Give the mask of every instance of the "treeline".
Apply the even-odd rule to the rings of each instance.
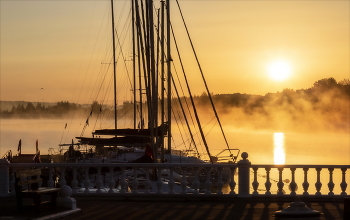
[[[349,101],[350,95],[350,79],[345,79],[339,82],[338,82],[333,78],[327,78],[316,81],[313,86],[307,89],[303,89],[295,90],[286,88],[282,92],[272,93],[268,93],[265,95],[255,95],[235,93],[233,94],[218,94],[213,96],[213,100],[223,108],[220,109],[224,110],[233,107],[243,107],[245,112],[253,114],[260,109],[268,105],[279,106],[284,106],[286,107],[291,105],[301,109],[302,106],[299,106],[301,100],[310,103],[313,107],[315,109],[329,105],[328,108],[323,109],[325,112],[329,108],[332,108],[332,104],[335,105],[334,101],[341,99]],[[198,104],[203,105],[209,104],[209,100],[207,94],[203,94],[196,98]]]
[[[74,110],[84,109],[83,108],[82,106],[74,103],[70,103],[66,101],[60,101],[62,102],[58,102],[54,105],[50,106],[45,106],[44,103],[36,103],[35,106],[32,102],[20,103],[17,106],[13,105],[11,109],[12,110],[5,110],[1,112],[1,117],[5,118],[16,117],[40,117],[51,116],[49,117],[55,116],[53,117],[61,116],[65,114],[69,113]]]
[[[220,116],[223,120],[223,123],[233,124],[238,127],[271,128],[287,128],[299,129],[304,126],[307,130],[319,128],[333,130],[349,130],[350,124],[350,79],[345,79],[338,82],[333,78],[325,78],[315,82],[310,88],[295,90],[287,88],[280,92],[274,93],[268,93],[264,95],[256,95],[236,93],[232,94],[220,94],[212,95],[213,101]],[[96,101],[91,105],[81,105],[62,101],[48,106],[47,103],[20,103],[11,107],[13,108],[1,111],[1,117],[6,118],[18,117],[22,118],[37,117],[60,117],[64,115],[78,111],[83,111],[87,114],[93,115],[107,113],[103,115],[113,115],[111,107],[101,105]],[[207,115],[212,114],[210,105],[210,101],[207,94],[203,93],[202,95],[194,97],[194,101],[202,115]],[[128,102],[124,102],[122,108],[118,109],[119,117],[124,116],[132,118],[133,110],[132,112],[133,104]],[[180,99],[189,99],[183,97]]]

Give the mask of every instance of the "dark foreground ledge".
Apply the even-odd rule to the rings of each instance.
[[[186,200],[179,198],[175,200],[153,197],[148,198],[144,197],[130,197],[126,198],[102,196],[100,197],[83,195],[75,197],[77,203],[77,207],[81,209],[81,212],[64,217],[65,220],[74,219],[121,219],[125,220],[130,219],[150,219],[154,220],[159,219],[213,219],[228,220],[243,219],[248,220],[252,219],[270,220],[275,219],[274,215],[276,211],[280,210],[289,206],[290,202],[284,201],[260,201],[260,199],[253,199],[249,198],[241,199],[233,199],[230,201],[219,201],[214,198],[210,199],[204,197],[198,200]],[[307,206],[322,213],[319,220],[342,220],[344,211],[344,202],[334,201],[304,201]],[[11,219],[11,215],[15,219],[34,219],[40,217],[29,213],[25,215],[17,212],[16,207],[16,202],[14,198],[9,197],[7,198],[0,198],[1,205],[0,214],[0,219]],[[62,210],[55,210],[45,209],[40,215],[49,215]]]

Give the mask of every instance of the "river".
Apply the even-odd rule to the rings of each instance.
[[[236,128],[232,126],[225,126],[224,130],[231,148],[238,148],[242,152],[248,152],[250,162],[257,164],[308,164],[331,165],[346,165],[350,164],[350,141],[349,134],[345,133],[284,133],[280,131],[245,130]],[[81,134],[81,122],[75,122],[74,127],[70,126],[65,126],[72,124],[63,119],[2,119],[0,125],[0,156],[4,155],[7,150],[12,150],[13,154],[17,153],[18,140],[22,139],[22,153],[35,153],[35,141],[37,140],[42,154],[47,154],[49,148],[58,148],[58,144],[63,143],[71,143],[71,139]],[[219,129],[210,130],[213,135],[208,135],[208,144],[212,155],[215,155],[226,148],[225,142],[221,139],[216,138],[220,136]],[[90,135],[86,130],[85,135]],[[173,139],[177,138],[176,132]]]

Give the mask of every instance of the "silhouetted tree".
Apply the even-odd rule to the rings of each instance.
[[[36,108],[36,110],[40,113],[42,113],[45,109],[46,108],[42,105],[43,104],[38,102],[35,108]]]
[[[34,113],[36,109],[32,103],[30,102],[28,102],[26,107],[25,110],[26,113]]]
[[[314,88],[316,88],[316,89],[325,91],[333,88],[337,87],[338,84],[337,84],[336,80],[332,77],[328,78],[326,78],[319,80],[314,83]]]
[[[98,114],[101,110],[102,112],[102,106],[96,101],[95,100],[91,106],[92,112]]]

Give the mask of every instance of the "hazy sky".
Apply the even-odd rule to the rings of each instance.
[[[198,0],[194,1],[180,0],[183,13],[210,89],[214,94],[227,93],[238,93],[261,94],[280,91],[284,88],[299,89],[308,88],[318,79],[333,77],[338,81],[349,77],[350,1],[210,1]],[[9,1],[1,0],[1,24],[1,88],[0,99],[11,101],[68,101],[88,102],[91,97],[89,92],[96,81],[96,75],[109,65],[102,64],[110,61],[106,55],[110,42],[109,1],[94,0],[84,1]],[[281,60],[287,67],[276,71],[289,71],[289,77],[281,81],[276,81],[269,76],[270,64]],[[128,11],[124,1],[116,1],[116,19],[120,14],[127,15]],[[174,29],[180,25],[178,13],[174,11],[172,14]],[[192,84],[194,94],[201,94],[205,89]],[[183,54],[183,59],[190,58],[188,47]],[[117,22],[122,30],[130,27]],[[179,36],[178,41],[182,42],[186,38]],[[175,1],[172,1],[172,10],[176,7]],[[126,95],[121,95],[118,99],[126,99]],[[154,1],[157,8],[160,1]],[[190,63],[190,70],[195,66]]]

